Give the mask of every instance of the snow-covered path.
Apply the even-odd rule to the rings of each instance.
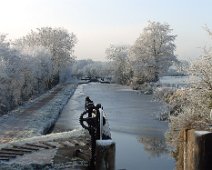
[[[59,85],[54,88],[48,92],[36,99],[20,107],[8,114],[0,117],[0,143],[6,143],[10,142],[24,138],[29,137],[41,135],[46,133],[49,129],[55,122],[64,106],[72,95],[77,85],[71,84],[67,84],[65,85]]]

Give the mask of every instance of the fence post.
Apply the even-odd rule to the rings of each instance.
[[[115,142],[111,140],[97,140],[96,143],[96,170],[115,170]]]
[[[178,158],[177,169],[182,170],[207,170],[212,169],[212,163],[211,165],[212,159],[212,144],[211,146],[212,140],[212,132],[206,131],[196,131],[193,129],[185,129],[181,131],[181,134],[183,134],[183,139],[180,143],[179,148]]]

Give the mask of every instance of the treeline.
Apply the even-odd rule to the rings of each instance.
[[[47,27],[39,28],[30,32],[27,35],[13,41],[7,40],[7,35],[0,35],[0,91],[0,114],[3,114],[31,98],[40,94],[51,88],[60,82],[63,81],[72,75],[72,77],[80,78],[84,76],[91,77],[110,77],[115,82],[120,84],[129,85],[136,89],[142,89],[143,85],[158,81],[160,75],[167,72],[168,68],[175,63],[179,63],[174,53],[176,47],[174,42],[176,37],[172,32],[172,30],[168,24],[162,24],[158,22],[149,22],[133,45],[129,46],[120,45],[118,46],[112,45],[106,49],[106,55],[109,61],[107,62],[97,62],[90,60],[81,60],[76,61],[74,55],[74,47],[77,41],[76,36],[64,29]]]
[[[145,83],[155,82],[159,80],[159,76],[165,74],[168,70],[170,66],[175,65],[178,71],[182,73],[183,69],[183,63],[179,61],[176,57],[174,53],[176,47],[174,42],[176,37],[177,36],[172,34],[172,30],[168,24],[162,24],[158,22],[149,22],[142,32],[133,45],[110,45],[106,50],[106,56],[109,62],[97,62],[90,60],[85,60],[77,61],[72,67],[72,73],[78,77],[88,76],[89,77],[112,77],[114,83],[118,83],[124,85],[130,85],[137,89],[141,89]]]
[[[81,60],[76,62],[72,67],[72,74],[79,78],[84,76],[93,77],[112,77],[114,83],[118,83],[124,85],[132,85],[136,89],[141,89],[144,84],[158,81],[160,75],[168,74],[169,67],[173,65],[177,68],[177,73],[175,69],[175,74],[182,74],[183,70],[183,62],[179,61],[174,53],[176,48],[174,40],[175,42],[176,35],[173,35],[172,30],[168,24],[162,24],[158,22],[148,22],[148,25],[144,29],[133,45],[110,45],[106,50],[106,56],[109,62],[97,62],[90,60]]]
[[[79,79],[86,77],[93,78],[97,78],[111,77],[113,73],[112,71],[113,69],[109,62],[94,61],[90,59],[86,60],[76,60],[73,64],[71,70],[72,74],[71,72],[72,77]]]
[[[158,22],[148,22],[148,25],[144,28],[142,33],[140,35],[136,40],[133,45],[129,46],[125,45],[121,45],[117,46],[113,45],[106,49],[106,54],[108,59],[110,60],[113,67],[113,77],[116,82],[122,84],[132,85],[136,89],[142,89],[144,84],[148,84],[151,82],[155,82],[159,80],[159,76],[167,72],[171,65],[175,64],[180,63],[177,59],[174,53],[176,47],[174,42],[176,37],[172,32],[172,30],[168,24],[162,24]]]
[[[62,28],[58,28],[54,29],[49,27],[43,27],[31,32],[25,36],[19,39],[12,41],[7,39],[7,35],[0,35],[0,114],[3,114],[33,97],[45,92],[46,90],[50,89],[64,79],[65,79],[64,72],[70,65],[74,61],[73,51],[77,40],[75,35]]]

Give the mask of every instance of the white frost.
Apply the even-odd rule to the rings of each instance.
[[[211,133],[212,132],[206,131],[195,131],[195,134],[199,136],[200,136]]]

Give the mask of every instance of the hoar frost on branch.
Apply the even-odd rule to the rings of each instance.
[[[106,49],[106,55],[107,57],[111,62],[114,77],[113,78],[115,82],[122,84],[129,84],[131,79],[133,75],[133,74],[130,61],[129,58],[129,47],[127,46],[120,46],[111,45],[110,47]]]
[[[199,78],[201,82],[199,85],[202,88],[206,88],[210,90],[212,90],[212,71],[212,51],[210,50],[204,49],[204,55],[197,61],[193,63],[191,70],[193,75]]]
[[[41,47],[29,47],[25,49],[22,49],[21,54],[22,52],[23,58],[25,63],[23,64],[26,66],[22,67],[27,70],[30,70],[31,76],[33,76],[33,90],[37,93],[41,93],[49,88],[49,83],[53,77],[54,75],[52,63],[51,58],[51,54],[49,50],[45,48],[40,46]],[[26,83],[26,85],[29,84],[31,83]]]
[[[60,75],[64,68],[68,67],[70,63],[74,60],[73,53],[73,49],[76,42],[76,38],[73,33],[69,34],[66,30],[58,28],[59,29],[54,29],[49,27],[45,27],[37,30],[38,32],[31,31],[31,33],[26,36],[11,43],[11,42],[6,39],[6,35],[0,35],[0,103],[0,114],[4,114],[8,111],[28,100],[32,97],[41,94],[55,85],[59,82]]]
[[[112,62],[115,82],[122,84],[131,84],[135,89],[139,89],[146,88],[150,82],[155,82],[159,80],[159,75],[166,72],[173,63],[178,61],[174,53],[176,47],[174,42],[177,35],[172,34],[172,30],[168,24],[162,24],[158,22],[149,22],[147,26],[143,30],[143,31],[135,42],[132,46],[116,45],[118,46],[112,45],[106,49],[106,55],[108,59]]]
[[[174,43],[176,37],[177,36],[172,34],[172,30],[168,24],[162,24],[158,22],[149,22],[147,27],[145,27],[143,31],[135,42],[131,49],[131,58],[133,66],[134,74],[134,81],[139,84],[143,84],[145,82],[149,82],[153,81],[154,82],[159,80],[159,75],[162,73],[166,72],[173,62],[177,60],[175,54],[174,56],[174,52],[176,47]]]
[[[178,134],[177,132],[183,128],[187,129],[191,129],[193,128],[199,130],[208,130],[212,122],[210,114],[212,107],[212,52],[209,48],[207,51],[205,48],[203,54],[199,60],[195,61],[191,67],[190,71],[192,75],[196,76],[197,78],[195,82],[193,82],[193,87],[188,89],[179,90],[173,94],[180,93],[182,94],[175,96],[175,100],[177,99],[179,103],[177,103],[180,108],[179,112],[174,116],[170,116],[169,130],[166,136],[171,140],[175,141]]]
[[[0,67],[1,71],[0,78],[0,90],[1,88],[0,96],[0,100],[1,106],[0,111],[2,114],[12,109],[16,106],[22,104],[22,102],[28,100],[32,95],[36,95],[42,93],[48,89],[47,83],[51,73],[51,69],[50,54],[47,53],[45,49],[34,48],[30,50],[26,51],[21,51],[10,47],[7,54],[1,55],[1,61]]]
[[[72,71],[72,75],[78,79],[84,78],[87,77],[92,79],[93,78],[106,78],[111,77],[111,68],[109,63],[107,62],[94,61],[90,59],[88,60],[76,60],[73,64],[71,71]]]
[[[54,29],[50,27],[41,27],[43,28],[39,28],[35,31],[31,31],[31,33],[16,41],[15,45],[20,47],[23,48],[22,46],[26,47],[36,47],[40,46],[45,48],[49,50],[51,54],[52,66],[54,74],[51,84],[55,84],[59,82],[60,78],[61,71],[65,70],[63,69],[69,67],[70,67],[70,65],[74,60],[74,47],[77,41],[77,40],[76,36],[72,33],[70,33],[66,30],[61,28],[56,28]]]

